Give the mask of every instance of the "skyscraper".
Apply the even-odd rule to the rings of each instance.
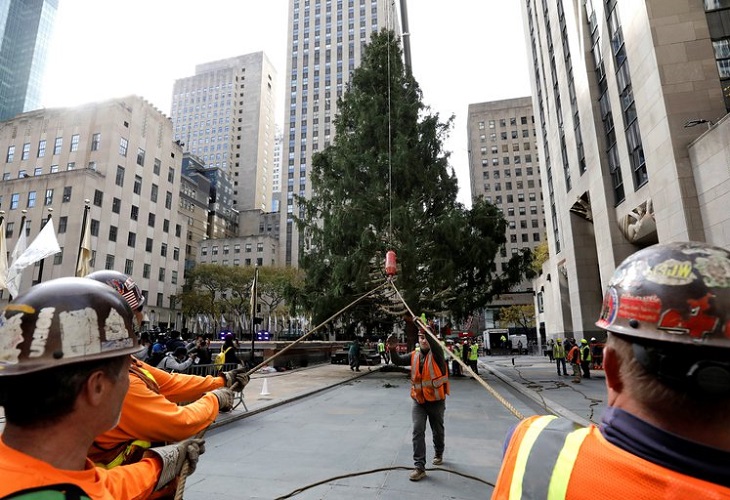
[[[470,179],[472,198],[483,197],[501,210],[507,222],[507,240],[497,259],[499,273],[512,256],[525,248],[533,249],[545,239],[545,220],[540,179],[540,169],[532,104],[530,96],[504,100],[470,104],[468,110],[468,135]],[[532,282],[525,280],[511,290],[511,294],[496,298],[491,305],[533,304]]]
[[[276,72],[263,51],[226,59],[197,65],[194,76],[175,80],[171,110],[175,139],[181,142],[185,151],[199,157],[207,168],[217,168],[231,176],[233,208],[238,211],[257,210],[267,211],[270,200],[275,132],[274,113]]]
[[[729,90],[730,30],[725,20],[730,12],[728,3],[716,1],[646,0],[642,1],[590,0],[571,2],[564,0],[522,0],[524,27],[529,49],[535,117],[545,203],[549,256],[535,285],[539,319],[548,333],[561,337],[567,333],[578,338],[602,335],[595,325],[600,313],[603,293],[617,266],[625,257],[653,243],[691,240],[704,241],[727,247],[730,243],[728,210],[730,177],[727,167],[730,96]],[[635,306],[635,321],[657,321],[661,311],[651,297],[637,297],[625,310]],[[641,273],[680,283],[682,263],[667,262]]]
[[[41,92],[51,34],[58,7],[58,0],[3,0],[0,4],[0,121],[7,120],[23,112],[39,109],[41,101]]]
[[[280,264],[297,266],[302,245],[292,214],[300,215],[294,196],[310,197],[312,186],[307,180],[312,154],[329,146],[334,137],[333,119],[337,111],[337,99],[342,96],[352,72],[359,64],[364,45],[368,42],[372,32],[385,28],[399,32],[396,11],[391,0],[290,0],[286,84],[285,114],[283,124],[284,136],[281,173],[280,224]]]

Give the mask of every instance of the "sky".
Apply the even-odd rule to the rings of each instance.
[[[284,95],[286,64],[288,0],[127,0],[120,2],[105,0],[60,0],[46,73],[43,103],[44,107],[64,107],[136,94],[146,99],[169,117],[174,80],[194,75],[197,64],[260,51],[264,51],[278,72],[278,94],[275,121],[281,127],[284,117]],[[529,96],[531,91],[519,1],[512,0],[409,0],[407,8],[413,73],[423,92],[423,102],[444,119],[455,114],[454,127],[443,148],[451,153],[450,164],[455,168],[460,186],[458,201],[471,206],[469,185],[466,124],[469,104]]]

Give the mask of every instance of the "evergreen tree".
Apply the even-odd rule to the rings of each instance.
[[[456,176],[442,147],[454,119],[443,120],[422,103],[422,93],[417,83],[404,67],[399,42],[391,30],[373,35],[342,99],[338,100],[338,113],[334,120],[336,135],[332,145],[313,157],[310,176],[313,194],[309,200],[298,198],[304,214],[297,222],[307,241],[300,262],[307,274],[305,297],[317,324],[385,280],[384,261],[387,250],[395,249],[398,259],[398,274],[394,282],[405,301],[415,314],[448,314],[463,318],[520,279],[529,255],[519,255],[503,275],[497,275],[494,260],[504,243],[506,224],[499,210],[482,200],[477,201],[471,211],[456,201],[458,188]],[[405,311],[388,286],[383,293],[348,310],[344,320],[366,324],[394,322],[393,314],[402,315]]]

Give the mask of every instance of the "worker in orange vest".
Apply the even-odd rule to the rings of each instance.
[[[187,459],[193,469],[203,448],[203,440],[193,439],[174,445],[148,449],[144,458],[134,464],[109,470],[97,468],[87,457],[87,451],[95,436],[116,425],[128,386],[128,370],[132,354],[140,349],[133,327],[132,312],[122,297],[105,285],[83,278],[61,278],[37,284],[8,303],[0,313],[0,403],[4,407],[6,422],[0,441],[0,498],[88,498],[110,500],[148,498],[153,491],[164,487],[181,469]]]
[[[702,243],[686,242],[653,245],[631,255],[616,270],[607,288],[597,326],[609,333],[603,355],[609,407],[604,413],[601,426],[578,427],[568,420],[552,416],[534,416],[522,421],[511,434],[492,499],[551,498],[572,500],[586,498],[648,500],[670,498],[730,499],[730,430],[727,424],[730,404],[730,251]]]
[[[229,411],[233,405],[234,397],[231,387],[239,391],[243,390],[249,379],[245,374],[245,367],[224,372],[219,376],[201,376],[173,373],[154,367],[134,358],[129,369],[129,390],[124,400],[119,425],[98,435],[89,451],[89,457],[98,465],[109,468],[138,461],[149,447],[163,443],[177,442],[192,437],[209,426],[221,411]],[[87,278],[107,284],[121,294],[136,314],[141,317],[144,300],[141,290],[128,275],[108,270],[91,273]],[[154,498],[165,498],[175,494],[175,485],[173,481],[165,491],[156,493]],[[177,403],[190,402],[184,406]]]
[[[397,354],[397,342],[394,336],[388,337],[387,342],[392,362],[396,365],[411,365],[411,386],[413,433],[412,432],[414,468],[409,477],[410,481],[418,481],[426,477],[425,467],[426,455],[426,443],[425,438],[426,424],[428,420],[432,431],[435,456],[431,462],[435,465],[442,465],[445,445],[444,428],[445,400],[449,392],[448,370],[442,348],[432,333],[428,333],[426,323],[420,318],[412,318],[419,328],[418,333],[419,349],[403,355]]]

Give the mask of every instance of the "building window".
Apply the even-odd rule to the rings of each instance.
[[[171,271],[171,284],[176,285],[178,281],[178,272],[176,271]]]
[[[63,192],[62,203],[71,202],[72,186],[65,186]]]
[[[59,218],[58,229],[58,233],[60,234],[65,233],[67,229],[67,225],[68,217],[66,216],[62,216]]]
[[[30,143],[24,143],[22,149],[21,160],[27,160],[29,159],[30,149]]]
[[[173,260],[175,261],[179,261],[179,258],[180,250],[178,247],[174,247],[173,250]]]
[[[130,215],[130,219],[135,221],[138,220],[139,208],[138,206],[133,205],[131,206]]]
[[[155,158],[154,160],[153,167],[153,172],[155,175],[159,175],[160,174],[161,166],[161,162],[159,159]]]
[[[128,246],[134,248],[136,244],[136,233],[132,232],[129,232],[128,235]]]
[[[148,226],[153,227],[155,226],[156,215],[152,213],[149,213],[148,216]]]
[[[113,198],[112,207],[112,212],[118,214],[120,213],[121,207],[121,199],[117,198]]]
[[[28,193],[27,204],[27,208],[31,208],[35,207],[36,203],[36,196],[37,192],[35,191],[31,191]]]
[[[44,139],[39,141],[37,153],[37,158],[41,158],[45,156],[46,144],[46,140]]]
[[[167,191],[166,193],[165,204],[165,208],[167,209],[171,209],[172,205],[172,196],[173,196],[171,192]]]
[[[151,270],[151,265],[149,264],[144,264],[143,267],[143,278],[148,279],[149,279]]]
[[[158,187],[155,183],[151,185],[150,197],[150,201],[154,203],[156,203],[158,198]]]
[[[6,159],[6,163],[11,163],[14,161],[15,147],[14,145],[8,147],[7,152]]]
[[[103,198],[103,191],[99,190],[95,190],[93,202],[94,205],[100,207],[102,206]]]
[[[163,222],[163,232],[165,233],[169,233],[169,226],[170,222],[168,219],[164,219]]]
[[[156,306],[159,307],[163,307],[164,298],[162,293],[158,293],[157,295],[156,302]],[[165,280],[161,280],[159,281],[163,281]],[[163,274],[164,276],[164,271]]]
[[[94,133],[92,136],[91,147],[91,151],[98,151],[100,148],[101,134],[99,133]]]
[[[168,182],[170,182],[170,183],[174,182],[174,170],[171,166],[168,171]]]
[[[118,165],[117,167],[116,174],[115,182],[117,186],[123,187],[124,181],[124,177],[125,171],[124,167]]]
[[[264,246],[263,242],[258,242],[257,245],[257,252],[263,252],[264,248]]]
[[[167,247],[168,249],[167,243],[161,243],[161,251],[160,255],[163,257],[166,257],[167,255]]]
[[[134,261],[131,259],[127,259],[126,258],[125,263],[124,273],[128,275],[132,275],[133,273]]]
[[[128,140],[124,138],[120,138],[119,153],[121,156],[125,157],[127,156],[128,144]]]
[[[138,148],[137,159],[136,158],[137,165],[144,166],[145,156],[145,150],[141,148]]]
[[[141,194],[142,184],[142,180],[141,176],[137,175],[135,175],[133,190],[134,194],[138,194],[137,195]]]
[[[116,242],[117,240],[117,236],[118,230],[117,226],[110,226],[108,239],[112,242]]]
[[[79,141],[79,134],[73,134],[71,138],[70,152],[74,152],[78,151]]]
[[[53,155],[59,155],[61,152],[63,142],[63,138],[58,136],[55,140],[54,144]]]
[[[158,277],[158,281],[163,282],[165,281],[165,275],[166,271],[165,268],[160,268],[159,270]]]
[[[146,241],[145,248],[146,252],[152,252],[153,246],[153,241],[151,238],[147,238]]]
[[[60,252],[54,254],[54,258],[53,263],[54,265],[58,265],[62,264],[63,260],[63,255],[64,247],[60,247]]]
[[[47,206],[52,204],[53,200],[53,196],[54,190],[52,189],[47,189],[45,194],[45,198],[44,205]]]
[[[106,256],[105,263],[105,269],[108,270],[114,270],[115,266],[115,256],[111,254],[107,254]]]

